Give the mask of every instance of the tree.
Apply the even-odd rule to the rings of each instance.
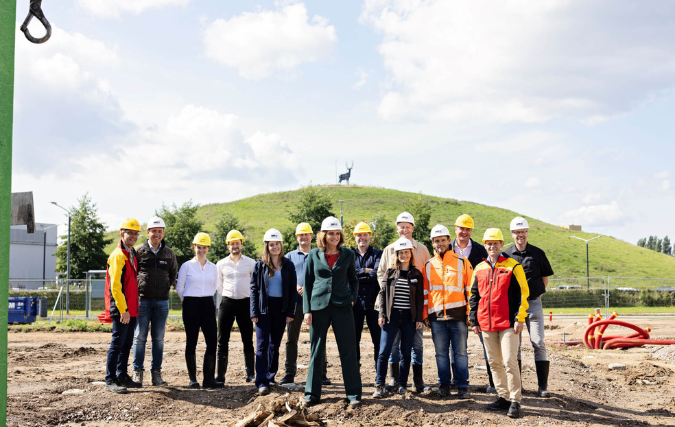
[[[70,208],[71,216],[71,254],[70,277],[80,279],[85,278],[87,270],[105,270],[108,256],[104,250],[105,246],[113,241],[105,238],[105,225],[99,221],[96,204],[91,199],[86,192],[78,201],[78,206]],[[67,269],[67,235],[62,235],[63,242],[57,249],[57,264],[56,271],[65,273]]]
[[[415,199],[409,201],[405,208],[405,210],[412,214],[415,221],[413,236],[413,239],[427,246],[430,252],[433,253],[433,248],[431,244],[430,233],[430,228],[429,224],[431,215],[431,201],[423,199],[422,195],[418,195]]]
[[[662,249],[662,253],[669,255],[673,254],[672,253],[672,248],[670,240],[668,236],[667,235],[663,238]]]
[[[166,226],[165,243],[175,252],[179,266],[194,257],[194,253],[192,247],[192,242],[196,234],[202,230],[203,222],[195,217],[199,205],[189,201],[178,207],[174,204],[171,206],[164,205],[154,213],[165,221]]]
[[[287,229],[282,232],[284,239],[284,251],[288,252],[297,248],[298,246],[295,236],[295,226],[300,223],[305,222],[309,223],[316,236],[321,226],[322,221],[329,216],[336,216],[332,211],[332,195],[327,193],[323,188],[310,186],[303,188],[300,192],[300,197],[293,210],[289,211],[288,218],[294,225],[293,229]]]
[[[647,242],[645,246],[646,248],[651,250],[655,250],[656,242],[656,236],[649,236]]]
[[[656,245],[654,250],[659,253],[663,252],[662,251],[662,246],[663,240],[661,239],[657,239]]]
[[[258,258],[256,246],[246,233],[246,228],[241,224],[236,216],[230,212],[225,212],[220,218],[216,224],[215,229],[211,237],[211,247],[208,254],[208,258],[214,263],[221,259],[227,257],[230,253],[227,247],[226,238],[228,232],[232,230],[238,230],[244,237],[244,241],[242,250],[242,254],[254,259]]]
[[[638,240],[637,245],[639,247],[643,247],[643,249],[646,245],[647,240],[646,238],[642,238]]]
[[[370,223],[374,233],[371,242],[372,246],[377,249],[383,249],[388,245],[395,241],[398,236],[396,230],[396,228],[393,221],[384,215],[379,215]]]

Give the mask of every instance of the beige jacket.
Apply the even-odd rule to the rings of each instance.
[[[386,273],[388,269],[392,267],[395,260],[395,255],[394,244],[389,244],[383,251],[379,266],[377,273],[377,278],[381,289],[384,289],[386,285]],[[427,247],[413,239],[411,239],[413,246],[414,266],[421,272],[422,272],[426,263],[431,257]],[[380,298],[379,296],[375,304],[375,310],[379,310],[380,304]]]

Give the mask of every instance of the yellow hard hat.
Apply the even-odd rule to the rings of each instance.
[[[468,215],[466,214],[462,214],[456,219],[455,226],[458,226],[473,229],[474,227],[474,222],[472,218]]]
[[[359,233],[370,233],[372,236],[372,231],[369,226],[366,222],[359,222],[355,227],[353,233],[355,235]]]
[[[239,240],[243,243],[245,240],[241,233],[237,230],[230,230],[226,236],[226,244],[228,244],[233,241]]]
[[[503,243],[504,239],[502,233],[498,228],[490,228],[486,230],[482,241],[483,241],[484,244],[486,241],[493,241],[495,240],[502,241]]]
[[[305,234],[313,234],[312,228],[311,227],[309,223],[303,222],[304,223],[299,223],[296,228],[296,235]]]
[[[210,238],[208,234],[203,232],[200,232],[195,235],[193,242],[192,241],[193,245],[211,246],[211,243]]]
[[[120,226],[120,231],[125,229],[138,231],[142,230],[139,223],[136,219],[132,218],[128,218],[123,221],[121,228]]]

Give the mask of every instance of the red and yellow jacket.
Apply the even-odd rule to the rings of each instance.
[[[122,314],[128,311],[131,317],[138,317],[139,299],[137,280],[137,257],[132,258],[135,262],[131,263],[129,253],[120,241],[117,248],[112,252],[108,259],[108,265],[106,273],[106,278],[105,301],[107,314],[112,316]]]
[[[445,252],[442,259],[437,253],[426,263],[423,271],[424,281],[424,319],[428,318],[432,321],[439,320],[466,320],[469,311],[468,300],[470,293],[470,287],[473,270],[468,260],[456,254],[452,249]]]
[[[494,267],[486,260],[476,266],[473,274],[469,304],[470,308],[469,317],[472,326],[480,326],[481,330],[488,332],[505,330],[513,327],[515,321],[524,322],[527,316],[529,290],[523,266],[513,259],[501,255]]]

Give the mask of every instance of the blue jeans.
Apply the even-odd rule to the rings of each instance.
[[[377,362],[377,367],[376,384],[383,385],[387,374],[387,361],[392,350],[395,339],[398,337],[400,341],[401,351],[403,358],[400,367],[398,382],[402,386],[406,385],[410,369],[411,359],[411,352],[416,331],[416,325],[412,318],[410,310],[398,310],[392,308],[390,321],[384,324],[381,334],[380,351]]]
[[[131,317],[129,323],[125,324],[122,323],[119,315],[111,316],[113,321],[112,326],[112,338],[107,356],[106,369],[106,382],[116,381],[120,375],[127,375],[129,353],[131,349],[133,341],[133,333],[136,323],[136,317]]]
[[[458,388],[468,388],[469,384],[469,374],[467,348],[468,331],[468,327],[465,320],[447,320],[442,321],[430,321],[431,325],[432,337],[435,349],[438,374],[440,384],[444,384],[449,385],[451,381],[451,371],[450,350],[452,350],[455,373]]]
[[[412,365],[423,365],[423,329],[416,329],[413,339],[412,350]],[[400,334],[397,335],[393,343],[391,354],[389,358],[389,363],[400,363],[400,345],[401,341]]]
[[[152,342],[151,347],[151,370],[156,371],[161,370],[163,358],[164,340],[166,324],[169,312],[169,300],[150,300],[141,298],[139,309],[139,313],[134,335],[133,348],[133,370],[144,369],[144,362],[147,338],[149,329],[150,328]]]

